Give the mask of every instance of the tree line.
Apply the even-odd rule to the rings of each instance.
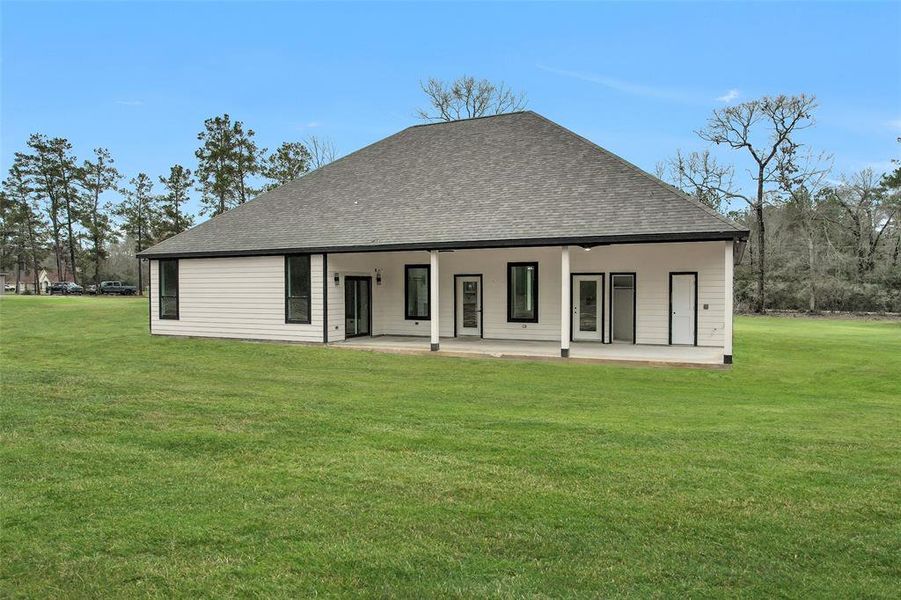
[[[901,169],[896,161],[894,171],[879,176],[870,168],[850,175],[834,174],[831,154],[814,151],[802,142],[802,132],[815,125],[816,100],[812,96],[782,96],[760,98],[714,111],[705,126],[696,133],[711,148],[687,154],[677,151],[674,157],[657,165],[658,176],[715,210],[748,227],[751,232],[743,257],[735,272],[735,298],[738,307],[759,312],[771,309],[901,312]],[[727,148],[734,161],[721,164],[710,152],[713,147]],[[736,181],[735,172],[745,173],[742,183]]]
[[[815,125],[816,100],[812,97],[779,95],[752,100],[713,111],[706,124],[695,133],[709,148],[688,154],[680,151],[657,165],[657,176],[705,205],[747,227],[752,232],[735,270],[735,306],[760,312],[770,309],[877,311],[901,311],[901,166],[884,175],[868,169],[849,175],[835,174],[829,153],[812,151],[803,141],[803,132]],[[201,216],[214,216],[250,200],[261,191],[271,189],[335,159],[334,146],[326,140],[311,138],[302,142],[285,142],[272,153],[257,147],[252,130],[225,114],[206,120],[200,133],[194,172],[176,163],[167,176],[157,178],[165,193],[153,194],[154,179],[141,172],[124,186],[107,149],[96,149],[92,158],[78,165],[66,140],[35,134],[28,139],[26,152],[18,153],[2,188],[0,218],[2,222],[1,270],[35,268],[48,254],[55,260],[58,273],[87,273],[98,282],[105,261],[138,251],[192,226],[194,217],[183,210],[191,188],[201,191]],[[433,78],[420,84],[428,106],[415,112],[425,122],[448,121],[526,109],[526,96],[500,83],[464,76],[448,82]],[[711,151],[725,148],[731,160],[722,163]],[[107,192],[118,192],[118,202],[108,203],[100,198]],[[132,243],[128,249],[119,245],[123,236]]]
[[[173,164],[167,173],[155,178],[142,171],[125,182],[108,148],[95,148],[91,157],[79,162],[68,139],[36,133],[27,138],[24,151],[17,152],[0,190],[0,271],[14,274],[17,291],[22,283],[33,293],[41,293],[37,274],[46,263],[55,268],[58,280],[98,284],[102,278],[136,279],[139,289],[143,290],[143,271],[135,262],[110,261],[111,255],[135,254],[194,225],[195,216],[186,209],[193,188],[200,192],[200,216],[215,216],[248,201],[262,191],[275,188],[335,159],[334,145],[327,139],[311,137],[303,141],[284,142],[271,152],[256,145],[254,131],[225,114],[207,119],[197,138],[200,144],[195,153],[196,165],[194,171],[181,164]],[[29,273],[30,281],[22,281],[23,273]]]

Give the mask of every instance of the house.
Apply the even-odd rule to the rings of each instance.
[[[60,282],[74,282],[74,276],[70,273],[60,276],[57,271],[41,267],[38,269],[38,286],[41,294],[48,294],[51,283]],[[32,271],[24,270],[19,275],[18,286],[14,293],[21,294],[26,292],[33,294],[38,293],[35,289],[34,276]]]
[[[139,256],[150,261],[150,329],[153,334],[348,344],[380,347],[517,354],[731,363],[733,256],[749,232],[615,155],[532,111],[457,121],[412,126],[143,251]]]

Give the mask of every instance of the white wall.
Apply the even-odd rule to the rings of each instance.
[[[536,249],[474,250],[439,253],[440,333],[443,338],[453,336],[454,274],[483,274],[484,287],[484,337],[503,339],[559,339],[559,291],[560,269],[559,248],[534,248]],[[328,267],[330,280],[337,271],[341,280],[339,288],[330,283],[329,329],[331,341],[344,339],[343,276],[348,275],[368,275],[373,277],[373,334],[414,335],[429,336],[430,320],[405,320],[404,267],[409,264],[429,264],[428,251],[362,254],[329,254]],[[539,323],[506,323],[506,276],[507,262],[522,262],[539,261]],[[382,271],[382,285],[376,285],[376,268]]]
[[[440,253],[440,329],[442,337],[452,337],[454,329],[454,274],[483,274],[484,338],[501,339],[560,340],[560,247],[543,247],[488,250],[465,250]],[[609,273],[614,272],[635,272],[637,283],[637,344],[668,344],[669,273],[677,271],[698,271],[698,344],[704,346],[723,346],[725,292],[724,283],[724,242],[696,242],[691,243],[641,244],[597,247],[587,251],[575,246],[571,251],[571,272],[605,272],[605,336],[609,342]],[[344,339],[343,302],[343,275],[368,275],[373,277],[373,334],[416,335],[428,337],[430,322],[426,320],[412,321],[404,319],[404,264],[428,264],[428,251],[361,254],[333,254],[328,257],[330,300],[329,313],[330,341]],[[506,319],[507,262],[539,262],[539,323],[508,323]],[[382,286],[376,285],[376,268],[382,271]],[[340,284],[336,287],[331,280],[335,272],[339,272]]]
[[[152,333],[320,342],[322,338],[322,255],[314,255],[311,260],[312,280],[312,324],[284,324],[284,256],[180,260],[180,320],[158,320],[158,261],[151,261]],[[466,250],[440,253],[440,306],[438,311],[441,337],[454,335],[454,274],[483,274],[484,338],[560,341],[560,247],[486,250]],[[698,344],[704,346],[724,346],[725,242],[698,242],[690,243],[642,244],[597,247],[587,251],[575,246],[571,250],[571,272],[605,272],[605,336],[609,341],[609,273],[614,272],[635,272],[637,283],[637,344],[668,344],[669,273],[675,271],[698,271]],[[429,263],[428,251],[360,254],[328,254],[327,271],[329,341],[344,340],[344,276],[353,275],[372,276],[372,334],[384,334],[429,336],[430,321],[404,319],[404,265]],[[539,323],[508,323],[506,319],[507,262],[539,262]],[[376,285],[376,269],[382,272],[382,285]],[[334,284],[334,273],[339,273],[339,285]]]
[[[669,272],[698,271],[698,346],[723,346],[725,293],[724,280],[724,242],[695,242],[690,243],[640,244],[596,247],[587,252],[578,247],[572,250],[572,272],[595,271],[607,273],[605,296],[605,336],[609,342],[609,273],[614,272],[635,272],[637,283],[636,344],[667,344],[669,321]]]
[[[285,269],[284,256],[179,259],[179,320],[159,319],[159,261],[153,260],[150,265],[151,297],[151,333],[160,334],[316,342],[322,342],[322,255],[312,255],[311,260],[311,324],[285,324]]]

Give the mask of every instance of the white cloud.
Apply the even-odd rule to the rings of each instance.
[[[716,98],[717,101],[726,103],[731,102],[736,99],[740,96],[739,90],[735,89],[730,89],[727,93],[723,95]]]
[[[588,73],[556,69],[538,64],[538,68],[548,72],[597,84],[626,94],[670,100],[681,102],[695,102],[696,98],[684,91],[662,87],[650,86],[638,83],[630,82],[609,77]]]
[[[317,128],[321,126],[321,123],[318,121],[311,121],[307,123],[306,123],[305,127],[308,128]]]
[[[145,103],[140,100],[116,100],[115,103],[120,105],[127,106],[141,106]]]
[[[710,105],[710,92],[702,93],[697,90],[691,90],[649,85],[628,81],[591,73],[558,69],[538,64],[539,69],[562,76],[597,84],[615,91],[631,95],[664,100],[693,105]],[[730,102],[740,97],[740,91],[736,89],[730,89],[723,95],[716,98],[717,102]]]
[[[894,119],[887,122],[888,127],[897,131],[901,131],[901,118],[897,119]]]

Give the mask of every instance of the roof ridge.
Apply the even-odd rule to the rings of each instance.
[[[678,188],[665,182],[645,171],[636,165],[556,122],[540,114],[533,111],[528,111],[546,122],[551,124],[562,130],[571,136],[576,138],[582,142],[587,144],[635,171],[666,190],[671,192],[675,192],[678,196],[737,230],[744,231],[744,229],[740,227],[730,219],[724,215],[697,200]]]
[[[487,115],[449,120],[441,120],[433,122],[415,124],[407,127],[406,129],[410,129],[438,125],[446,125],[469,121],[509,116],[527,113],[538,114],[531,110],[521,110]]]

